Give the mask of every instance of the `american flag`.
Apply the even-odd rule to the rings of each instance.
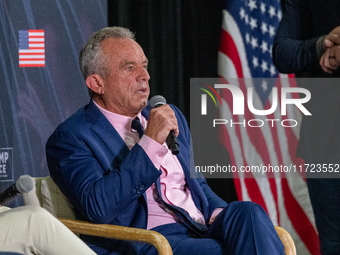
[[[44,30],[19,30],[19,67],[45,67],[45,47]]]
[[[218,75],[226,80],[230,80],[242,90],[244,95],[247,95],[247,88],[253,88],[253,103],[256,109],[270,109],[272,101],[272,89],[275,85],[280,92],[281,88],[291,86],[296,87],[294,76],[281,74],[276,69],[272,61],[272,46],[276,31],[282,16],[281,8],[279,0],[226,0],[226,8],[223,12],[221,42],[219,51]],[[319,243],[312,209],[304,176],[299,173],[279,173],[279,176],[269,175],[265,178],[257,178],[253,175],[244,176],[236,173],[234,180],[239,200],[252,201],[261,205],[266,211],[275,225],[283,226],[293,237],[297,250],[297,254],[319,254]],[[264,126],[260,128],[245,127],[241,125],[225,125],[221,130],[222,143],[229,151],[232,163],[238,169],[242,166],[263,165],[280,166],[303,165],[303,161],[295,156],[299,134],[299,125],[292,127],[284,127],[277,122],[273,127],[266,119],[296,119],[300,124],[302,115],[299,110],[292,108],[287,110],[287,115],[281,115],[279,106],[275,112],[267,116],[253,115],[246,106],[244,115],[232,115],[232,97],[222,89],[220,93],[224,101],[220,111],[220,118],[225,119],[231,119],[235,122],[241,122],[253,119],[263,119]],[[236,78],[259,78],[260,82],[253,82],[259,79],[234,79]],[[296,93],[291,93],[290,98],[297,98]],[[281,100],[279,92],[279,104]]]

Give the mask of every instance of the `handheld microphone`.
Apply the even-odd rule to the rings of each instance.
[[[12,199],[14,199],[18,194],[27,193],[33,189],[35,185],[35,183],[32,177],[28,175],[22,175],[17,181],[17,182],[12,185],[4,191],[5,192],[0,193],[0,204],[3,205]]]
[[[179,144],[173,130],[172,129],[167,137],[166,142],[168,147],[171,151],[173,155],[177,155],[179,152]],[[154,95],[150,100],[150,104],[152,108],[156,108],[166,104],[166,100],[163,96],[159,95]]]

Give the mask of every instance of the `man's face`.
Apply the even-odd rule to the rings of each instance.
[[[147,69],[148,65],[148,61],[141,47],[133,39],[124,39],[108,38],[101,42],[102,50],[104,54],[108,59],[108,73],[107,77],[103,77],[103,90],[101,95],[99,104],[106,109],[115,113],[132,117],[139,113],[147,104],[147,100],[150,92],[148,82],[150,78]]]

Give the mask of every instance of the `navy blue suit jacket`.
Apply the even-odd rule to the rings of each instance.
[[[155,167],[141,146],[137,144],[130,151],[124,141],[106,118],[92,102],[82,108],[58,127],[48,140],[46,147],[47,159],[50,175],[74,207],[78,219],[99,223],[111,224],[141,228],[147,228],[147,205],[145,192],[157,179],[162,172]],[[178,137],[180,152],[177,156],[183,168],[188,186],[196,206],[203,214],[207,223],[214,209],[228,205],[214,193],[208,186],[204,178],[196,179],[190,177],[190,167],[194,167],[190,133],[185,119],[181,112],[175,107],[171,106],[175,113],[178,121],[179,131]],[[105,246],[107,241],[96,239],[86,239],[96,244]],[[147,119],[151,106],[147,106],[142,113]]]

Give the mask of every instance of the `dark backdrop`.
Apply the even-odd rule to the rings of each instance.
[[[222,11],[225,1],[219,0],[208,1],[202,0],[108,0],[108,26],[124,26],[135,32],[137,41],[142,47],[149,60],[149,66],[151,95],[162,94],[169,102],[181,108],[188,121],[190,116],[189,102],[190,98],[190,77],[217,77],[217,56],[219,45],[222,20]],[[208,179],[208,183],[216,193],[228,202],[236,200],[236,193],[232,179]],[[218,149],[224,149],[221,145]]]
[[[2,192],[16,181],[21,175],[28,174],[34,177],[49,175],[45,154],[45,145],[48,138],[59,124],[90,100],[84,80],[79,69],[78,60],[79,52],[85,42],[93,32],[107,26],[107,0],[52,1],[36,0],[28,1],[0,1],[0,138],[0,192]],[[44,30],[45,62],[45,67],[20,67],[19,62],[19,46],[27,44],[19,39],[19,31]],[[19,195],[18,199],[13,200],[7,205],[11,207],[23,204]]]

